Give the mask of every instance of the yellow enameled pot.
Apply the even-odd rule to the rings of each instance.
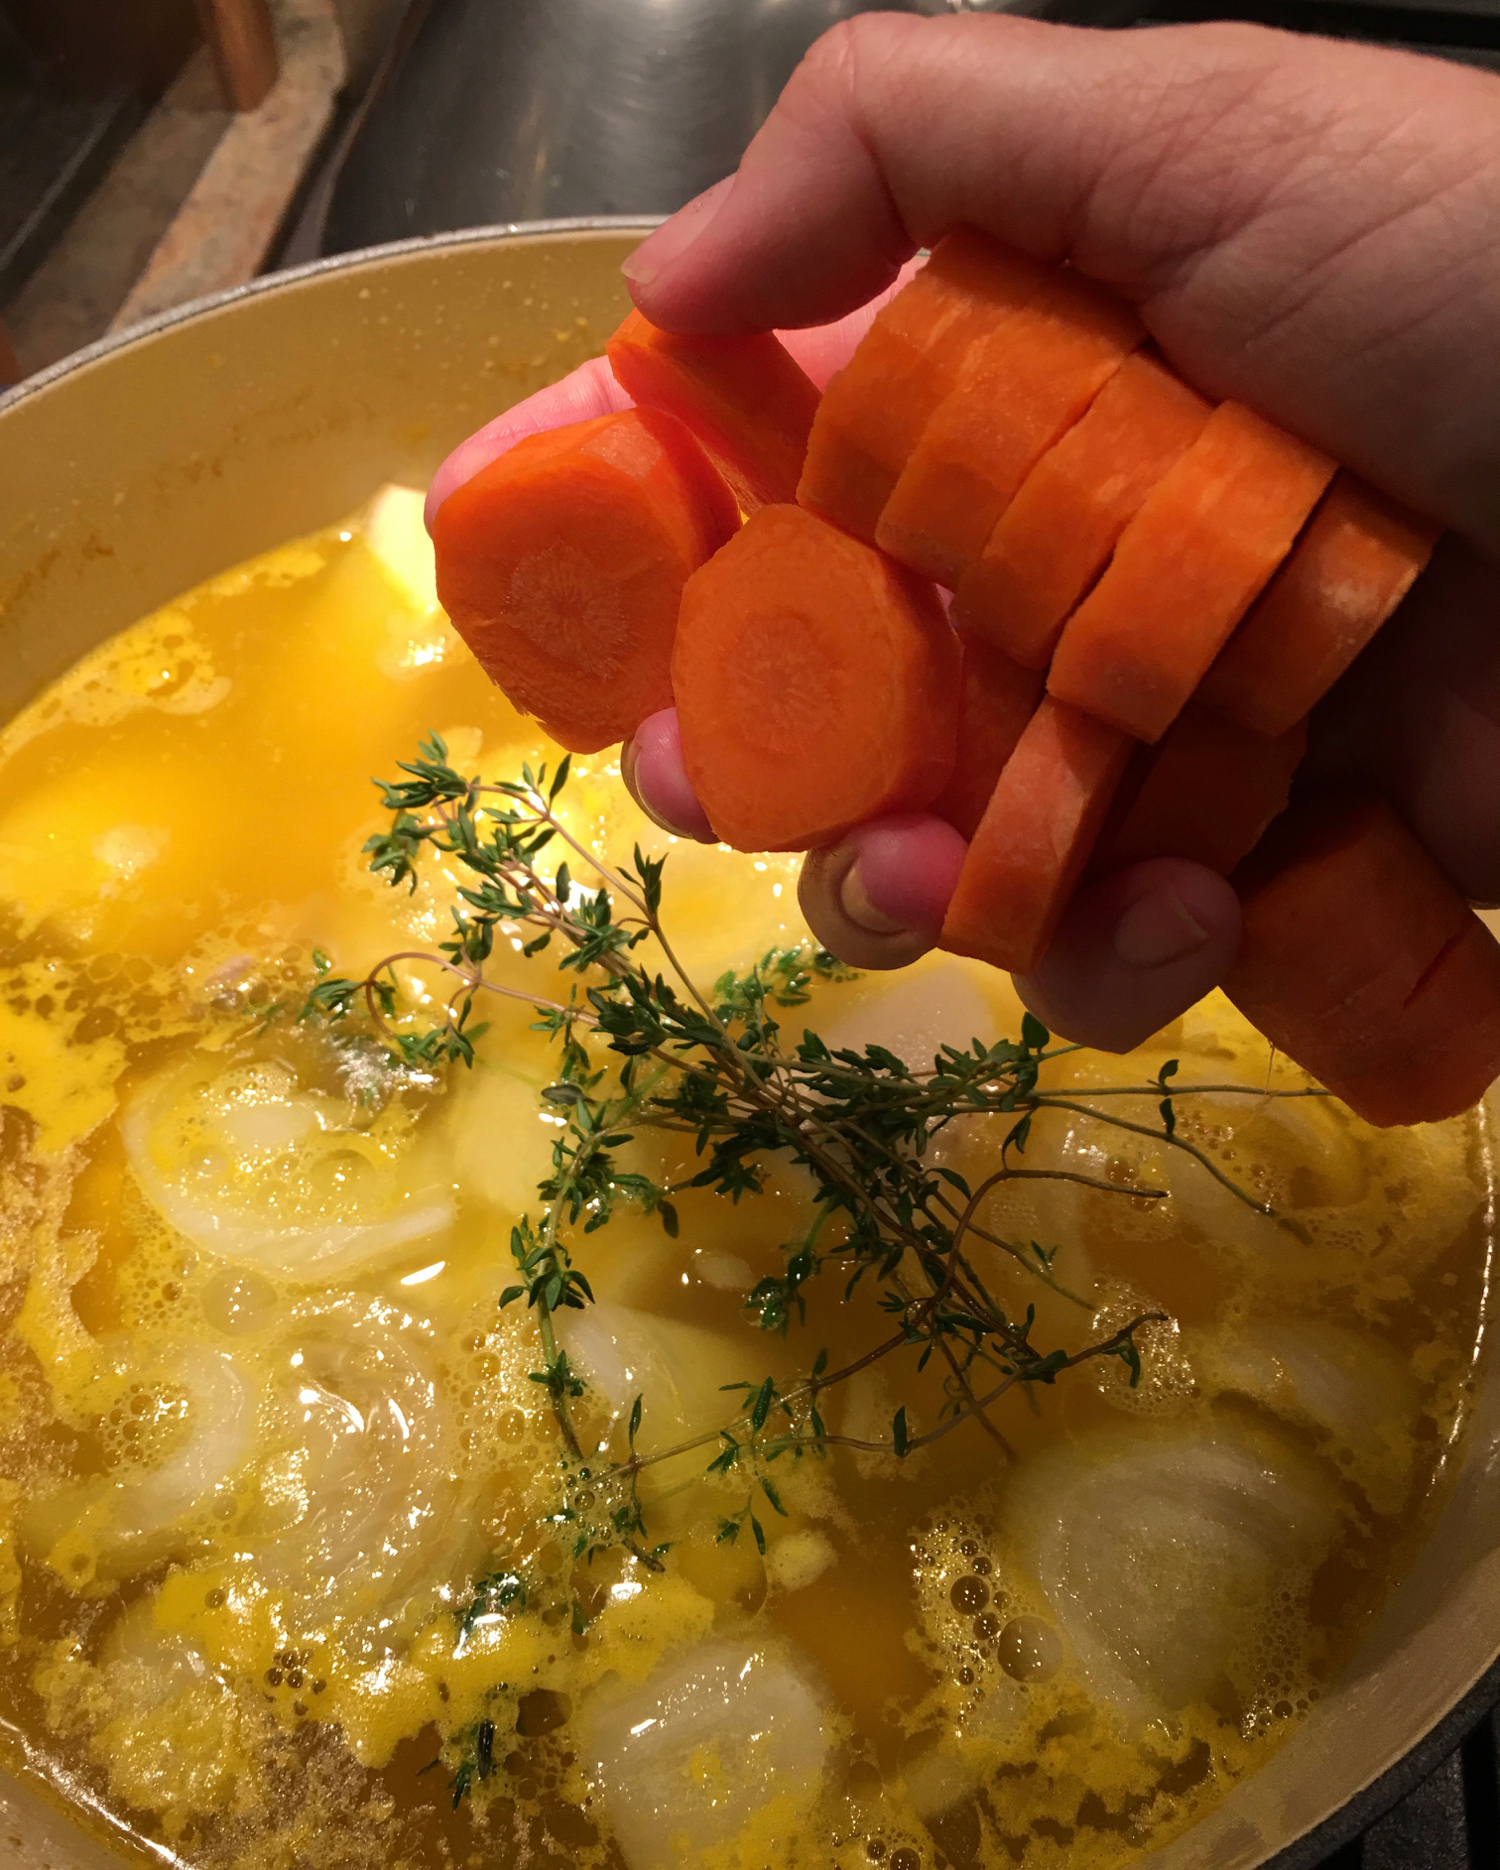
[[[639,221],[549,223],[451,235],[343,256],[190,306],[83,352],[0,398],[0,720],[9,716],[92,645],[218,570],[341,517],[386,480],[421,485],[451,446],[482,421],[596,353],[628,305],[617,267],[644,227]],[[1282,1855],[1287,1869],[1312,1862],[1406,1787],[1392,1767],[1471,1693],[1500,1650],[1500,1376],[1481,1369],[1478,1406],[1451,1497],[1428,1547],[1355,1662],[1281,1751],[1194,1830],[1149,1860],[1157,1870],[1247,1870]],[[21,1739],[11,1735],[10,1772],[0,1773],[0,1854],[9,1870],[106,1870],[125,1861],[160,1864],[28,1774]]]

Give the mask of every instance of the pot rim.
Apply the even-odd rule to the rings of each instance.
[[[73,373],[136,342],[154,336],[198,316],[246,300],[294,286],[323,275],[401,257],[501,240],[583,233],[648,232],[663,223],[664,215],[629,214],[570,217],[503,223],[439,232],[328,255],[292,268],[264,273],[250,280],[185,302],[104,336],[0,391],[0,415]]]
[[[1362,1835],[1419,1786],[1459,1747],[1474,1727],[1500,1703],[1500,1661],[1496,1659],[1445,1715],[1382,1773],[1355,1792],[1339,1808],[1311,1830],[1294,1839],[1264,1863],[1261,1870],[1328,1870],[1326,1860]]]
[[[0,417],[77,371],[183,323],[246,300],[292,288],[319,277],[406,257],[503,241],[572,234],[649,232],[667,217],[661,215],[625,214],[569,217],[502,223],[439,232],[328,255],[193,299],[103,337],[0,392]],[[1335,1812],[1264,1860],[1263,1870],[1319,1870],[1327,1858],[1374,1825],[1429,1776],[1455,1750],[1480,1719],[1500,1703],[1500,1662],[1497,1658],[1444,1716],[1383,1772],[1352,1793]]]

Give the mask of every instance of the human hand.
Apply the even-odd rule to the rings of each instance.
[[[825,36],[799,71],[736,173],[645,241],[627,266],[640,307],[661,326],[694,331],[754,330],[831,318],[883,286],[911,251],[965,221],[1046,259],[1064,259],[1133,300],[1169,362],[1206,394],[1246,401],[1456,531],[1399,616],[1320,714],[1311,755],[1315,770],[1382,785],[1471,899],[1500,897],[1500,577],[1486,560],[1500,557],[1500,361],[1494,349],[1500,278],[1487,236],[1500,172],[1500,82],[1430,60],[1231,26],[1167,28],[1119,36],[994,17],[929,20],[865,15]],[[1051,1027],[1092,1044],[1123,1048],[1144,1037],[1215,984],[1235,953],[1239,907],[1224,880],[1196,866],[1159,859],[1082,892],[1022,995]],[[963,850],[954,832],[928,815],[858,829],[806,864],[802,903],[819,938],[859,966],[900,965],[933,943]],[[650,723],[626,758],[639,797],[679,830],[703,832],[668,718]]]
[[[1455,531],[1397,619],[1318,718],[1314,769],[1381,785],[1471,899],[1500,897],[1500,611],[1500,547],[1500,274],[1490,233],[1500,181],[1500,80],[1433,60],[1225,24],[1107,34],[984,15],[932,20],[862,15],[824,37],[797,73],[734,176],[685,209],[639,248],[626,267],[640,309],[667,329],[721,333],[830,318],[883,285],[911,251],[965,221],[1042,258],[1067,261],[1132,300],[1172,366],[1207,395],[1243,400]],[[1227,884],[1198,866],[1157,861],[1083,891],[1023,995],[1044,1020],[1070,1036],[1113,1047],[1137,1042],[1213,985],[1233,957],[1239,911]],[[803,904],[820,939],[863,966],[907,959],[934,938],[954,873],[950,829],[928,818],[860,829],[807,864]],[[677,776],[643,758],[636,783],[651,801]]]

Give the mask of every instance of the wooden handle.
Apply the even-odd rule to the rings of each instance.
[[[279,60],[267,0],[196,0],[197,10],[216,64],[225,99],[235,111],[251,111],[263,101],[279,74]]]

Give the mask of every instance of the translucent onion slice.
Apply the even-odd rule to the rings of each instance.
[[[1094,1436],[1036,1461],[1021,1476],[1006,1506],[1021,1555],[1042,1586],[1076,1663],[1094,1693],[1136,1719],[1148,1720],[1216,1695],[1227,1678],[1243,1680],[1257,1644],[1273,1643],[1275,1623],[1296,1620],[1298,1594],[1332,1538],[1336,1520],[1315,1470],[1284,1446],[1265,1447],[1219,1435],[1169,1430],[1148,1436],[1138,1427],[1131,1436]],[[1296,1649],[1296,1630],[1274,1647]]]
[[[147,1084],[130,1102],[119,1123],[136,1183],[153,1207],[178,1233],[210,1252],[293,1280],[321,1283],[354,1275],[447,1231],[454,1217],[451,1185],[438,1181],[415,1135],[415,1120],[396,1098],[361,1128],[347,1102],[304,1086],[291,1066],[278,1061],[234,1062],[210,1055]]]
[[[1418,1402],[1417,1384],[1399,1354],[1368,1332],[1359,1333],[1321,1319],[1262,1320],[1210,1335],[1194,1353],[1209,1383],[1250,1397],[1292,1421],[1316,1429],[1331,1441],[1335,1457],[1381,1511],[1395,1511],[1405,1499],[1414,1451],[1410,1437]]]
[[[197,1685],[211,1679],[211,1670],[200,1650],[185,1635],[160,1631],[154,1623],[154,1599],[148,1597],[139,1599],[122,1611],[110,1627],[100,1651],[99,1663],[119,1707],[147,1713]]]
[[[721,1426],[742,1406],[738,1396],[722,1391],[726,1371],[732,1373],[737,1361],[734,1342],[718,1332],[604,1302],[559,1315],[556,1330],[574,1367],[606,1402],[616,1420],[630,1411],[637,1396],[643,1397],[643,1418],[636,1444],[642,1452]]]
[[[171,1372],[187,1395],[189,1434],[160,1464],[137,1479],[116,1482],[113,1521],[121,1539],[143,1539],[189,1517],[204,1514],[248,1459],[253,1445],[256,1413],[251,1385],[230,1356],[202,1345],[185,1345]]]
[[[259,1497],[243,1528],[246,1544],[267,1583],[304,1600],[324,1600],[332,1611],[356,1615],[388,1602],[427,1566],[441,1571],[449,1562],[459,1492],[449,1416],[418,1332],[405,1314],[383,1303],[349,1295],[299,1302],[265,1354],[269,1365],[267,1420],[254,1471]]]
[[[831,1050],[862,1049],[872,1043],[886,1048],[914,1071],[929,1069],[943,1044],[965,1049],[975,1037],[991,1043],[999,1034],[998,1017],[981,992],[968,965],[952,959],[928,961],[901,971],[890,984],[860,985],[858,1001],[818,1030]]]
[[[793,1824],[820,1792],[831,1741],[826,1694],[805,1664],[781,1647],[750,1648],[725,1640],[701,1646],[667,1663],[639,1686],[620,1692],[599,1691],[579,1710],[580,1756],[630,1870],[660,1870],[693,1856],[726,1845],[773,1799],[784,1799],[787,1822]],[[755,1862],[770,1854],[773,1840],[756,1831]]]
[[[251,1381],[230,1356],[201,1345],[186,1345],[154,1367],[140,1368],[121,1347],[118,1371],[130,1376],[126,1397],[156,1394],[181,1404],[162,1460],[140,1469],[131,1464],[112,1474],[66,1487],[35,1502],[26,1519],[27,1540],[73,1583],[94,1572],[113,1578],[133,1575],[166,1557],[183,1555],[212,1528],[215,1504],[227,1493],[253,1453],[256,1423],[255,1393]]]

